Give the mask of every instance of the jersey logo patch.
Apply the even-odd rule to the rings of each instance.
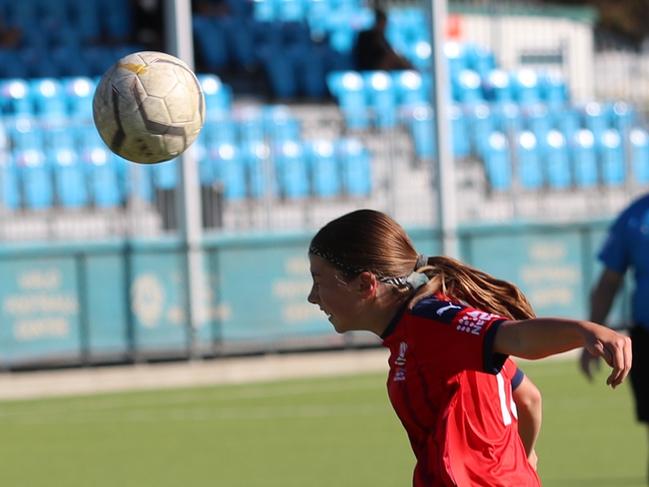
[[[465,306],[446,300],[442,300],[435,298],[424,299],[416,305],[412,312],[415,315],[429,318],[434,317],[437,321],[448,324],[452,324],[458,313],[465,308]]]
[[[406,378],[406,372],[405,368],[406,362],[406,354],[408,346],[406,342],[401,342],[399,346],[399,353],[395,361],[396,368],[393,381],[397,382],[400,381],[404,381]]]
[[[483,327],[487,323],[498,317],[497,315],[477,310],[472,310],[462,315],[457,322],[456,329],[458,331],[469,333],[475,335],[480,335]]]

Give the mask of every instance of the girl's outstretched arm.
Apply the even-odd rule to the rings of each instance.
[[[607,384],[614,388],[621,384],[630,371],[632,362],[631,342],[629,338],[603,326],[587,321],[553,318],[533,318],[535,319],[503,322],[497,331],[494,343],[494,352],[501,353],[528,359],[538,359],[577,348],[584,347],[594,356],[602,357],[613,370],[607,379]]]

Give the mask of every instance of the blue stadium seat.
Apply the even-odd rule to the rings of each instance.
[[[452,139],[452,151],[454,156],[459,159],[467,157],[471,154],[472,147],[471,130],[471,125],[468,117],[464,113],[460,106],[454,104],[449,107],[449,116],[451,125]],[[484,127],[485,133],[490,127]]]
[[[547,71],[539,74],[539,82],[541,97],[544,102],[552,109],[560,109],[565,107],[569,101],[569,95],[567,83],[563,75],[557,71]]]
[[[253,0],[253,15],[256,20],[263,22],[272,21],[276,20],[277,16],[276,11],[276,5],[274,0]]]
[[[523,128],[523,120],[520,107],[518,104],[509,102],[504,102],[496,105],[493,108],[493,113],[495,129],[504,133],[509,136],[513,136],[520,132]]]
[[[613,103],[610,112],[611,119],[609,125],[609,126],[617,130],[622,134],[628,134],[637,121],[637,114],[635,108],[628,103],[620,101]]]
[[[342,179],[334,144],[328,140],[314,140],[308,148],[311,172],[312,187],[314,195],[320,197],[330,197],[339,195],[342,191]]]
[[[468,67],[479,74],[480,78],[484,78],[497,67],[495,58],[493,52],[481,46],[474,44],[466,44],[465,49]]]
[[[0,96],[2,101],[4,114],[12,116],[23,115],[31,115],[35,112],[29,90],[29,85],[24,79],[7,79],[0,81]]]
[[[134,171],[125,177],[126,184],[124,185],[120,176],[120,164],[125,170],[126,164],[123,160],[104,147],[98,145],[86,149],[82,155],[82,161],[86,168],[88,190],[92,204],[98,208],[115,208],[123,202],[126,189],[132,197],[145,201],[152,201],[152,185],[150,179],[150,168],[129,163],[129,168]]]
[[[515,100],[512,84],[509,73],[501,69],[494,69],[487,74],[484,80],[485,97],[490,101],[497,104],[505,103],[509,104],[514,102]]]
[[[484,98],[482,90],[482,84],[480,76],[476,71],[466,69],[461,71],[453,76],[452,91],[453,91],[452,96],[454,101],[463,104],[471,104],[484,103]]]
[[[201,133],[192,145],[189,150],[196,161],[199,177],[200,185],[204,187],[210,187],[218,182],[217,163],[218,162],[211,158],[212,152],[207,149],[205,137]]]
[[[14,158],[11,153],[3,152],[0,156],[0,207],[5,210],[15,210],[19,208],[21,203],[20,192],[19,188],[20,184],[19,177],[19,172],[16,166]]]
[[[241,148],[242,156],[248,177],[248,193],[251,198],[261,198],[267,195],[275,195],[277,191],[275,182],[270,176],[269,166],[270,150],[269,146],[263,141],[257,141],[245,145]]]
[[[432,107],[426,104],[422,104],[413,108],[410,113],[410,117],[408,123],[413,140],[415,154],[419,159],[428,160],[433,160],[435,156],[435,150],[434,113]]]
[[[203,136],[206,144],[210,144],[229,143],[233,144],[237,142],[239,129],[238,124],[231,118],[230,113],[225,113],[225,112],[217,116],[214,113],[210,119],[206,119],[201,132],[201,136]]]
[[[277,14],[277,18],[281,21],[287,22],[302,21],[306,16],[306,6],[304,0],[276,0]]]
[[[43,78],[41,79],[35,79],[30,82],[29,94],[33,101],[32,101],[35,112],[42,117],[55,118],[63,118],[68,115],[68,111],[64,89],[60,81],[55,78]]]
[[[293,48],[289,52],[294,58],[299,94],[307,98],[322,99],[327,93],[326,78],[326,74],[330,69],[331,60],[333,52],[328,45],[314,43],[309,40],[306,43],[305,47]]]
[[[207,68],[212,71],[216,71],[227,66],[229,62],[229,55],[227,47],[226,34],[224,29],[219,27],[217,23],[213,22],[211,18],[205,16],[195,15],[192,17],[194,37],[198,54]]]
[[[449,41],[444,44],[443,51],[447,59],[449,71],[451,79],[462,71],[470,68],[467,57],[465,46],[461,43],[453,41]]]
[[[47,164],[47,160],[44,153],[40,149],[31,148],[15,152],[16,162],[19,168],[24,206],[28,209],[37,210],[47,209],[53,207],[54,192],[52,182],[52,168]]]
[[[79,120],[92,121],[92,100],[94,95],[95,83],[92,78],[84,76],[66,78],[63,81],[63,89],[67,98],[68,110],[70,117]]]
[[[365,129],[369,127],[368,114],[368,101],[366,98],[366,92],[362,75],[354,71],[345,71],[343,72],[332,72],[327,77],[327,85],[331,93],[337,100],[348,128],[353,130],[360,129]]]
[[[649,135],[645,129],[635,128],[629,132],[629,138],[631,157],[631,165],[636,183],[644,184],[649,183]]]
[[[210,119],[214,117],[220,117],[222,113],[230,111],[232,102],[232,89],[227,85],[223,84],[218,76],[211,74],[202,73],[197,75],[198,80],[202,88],[205,99],[205,107],[206,119]]]
[[[514,72],[512,77],[514,94],[516,101],[522,105],[527,105],[542,103],[542,97],[540,85],[537,73],[533,70],[529,69],[521,69]]]
[[[550,188],[555,189],[564,190],[568,188],[572,185],[572,176],[571,165],[566,138],[560,131],[552,129],[546,135],[543,151],[546,161],[545,163],[546,167],[547,181]]]
[[[516,151],[518,166],[518,173],[521,188],[528,190],[536,190],[543,186],[544,182],[541,151],[536,137],[534,133],[525,129],[520,133],[516,139]]]
[[[423,103],[427,103],[430,98],[430,94],[427,90],[421,73],[414,70],[406,70],[402,71],[397,71],[392,73],[393,83],[396,91],[398,107],[407,107],[419,105]]]
[[[58,204],[65,208],[79,208],[88,205],[88,191],[86,185],[86,176],[83,163],[78,156],[72,146],[67,148],[60,148],[50,153],[53,159],[52,164],[54,169],[55,189]]]
[[[299,140],[301,135],[301,128],[300,123],[290,110],[286,105],[270,105],[263,108],[262,115],[264,126],[264,131],[269,137],[271,141],[276,142],[295,140]]]
[[[369,102],[373,117],[374,125],[380,129],[389,129],[395,127],[397,120],[397,96],[390,73],[386,71],[371,71],[364,74],[364,84],[366,91],[366,98]]]
[[[353,138],[345,138],[339,140],[336,144],[336,149],[342,174],[343,186],[345,193],[352,196],[359,197],[370,196],[372,189],[372,181],[371,156],[369,152],[363,145],[360,140]]]
[[[600,149],[602,182],[609,186],[620,186],[625,182],[626,174],[625,157],[624,148],[621,137],[618,131],[613,129],[607,129],[602,134],[599,143]]]
[[[568,141],[572,141],[575,135],[581,129],[579,112],[573,107],[567,105],[561,108],[557,108],[552,110],[550,115],[551,119],[551,125],[555,126],[558,130],[562,132]]]
[[[277,145],[274,152],[275,171],[279,192],[282,197],[289,199],[297,199],[307,197],[310,193],[309,175],[304,148],[301,142],[297,141],[285,141]]]
[[[494,130],[495,126],[495,122],[488,104],[484,103],[480,103],[469,107],[466,111],[466,116],[468,128],[468,132],[472,153],[480,157],[484,157],[484,151],[490,135]]]
[[[525,124],[528,130],[531,130],[535,135],[538,142],[544,142],[549,132],[553,127],[553,122],[549,111],[546,105],[540,104],[533,104],[524,108],[524,114]]]
[[[420,40],[413,43],[411,49],[405,53],[407,59],[413,64],[415,68],[424,72],[431,69],[430,68],[432,61],[432,46],[428,40]]]
[[[237,146],[232,144],[224,143],[210,149],[215,151],[212,156],[217,160],[217,172],[219,180],[223,185],[225,199],[233,202],[247,198],[247,187],[246,166],[244,161],[241,156],[241,152]]]
[[[7,133],[11,142],[12,146],[14,150],[21,150],[30,149],[43,150],[44,146],[44,132],[40,126],[37,118],[30,116],[21,116],[7,120]]]
[[[258,46],[256,52],[266,74],[270,88],[274,96],[280,99],[289,99],[295,97],[298,91],[297,80],[295,74],[295,54],[288,56],[284,45],[267,44]]]
[[[589,102],[583,106],[581,110],[583,119],[583,127],[592,131],[597,141],[601,140],[603,134],[609,127],[609,121],[610,119],[608,111],[608,106],[605,104],[597,102]]]
[[[239,134],[239,140],[240,144],[244,144],[248,143],[261,141],[265,140],[265,127],[262,110],[258,107],[254,106],[248,106],[243,108],[235,113],[236,121]]]
[[[597,153],[594,135],[589,129],[579,129],[574,134],[572,139],[573,143],[571,148],[575,183],[578,188],[591,188],[596,186],[599,180],[598,171]]]
[[[506,135],[501,132],[493,131],[487,138],[483,155],[485,173],[490,186],[494,191],[505,191],[511,189],[512,185],[512,167],[509,146]]]

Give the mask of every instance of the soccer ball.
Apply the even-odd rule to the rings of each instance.
[[[96,89],[93,99],[93,116],[95,125],[102,139],[113,152],[130,161],[141,163],[157,163],[175,158],[187,149],[197,137],[204,123],[205,113],[204,96],[198,80],[190,68],[178,58],[161,52],[145,51],[127,55],[114,64],[102,77]]]

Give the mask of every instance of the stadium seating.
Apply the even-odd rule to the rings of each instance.
[[[544,179],[542,163],[542,155],[537,138],[533,132],[525,130],[517,134],[515,149],[518,171],[518,176],[520,183],[520,187],[524,190],[537,190],[544,185]]]
[[[572,186],[572,173],[568,148],[565,136],[559,131],[552,129],[546,134],[542,149],[544,156],[546,168],[546,178],[549,188],[557,190],[564,190]]]
[[[484,160],[486,176],[491,188],[496,191],[501,191],[511,189],[512,185],[512,167],[509,148],[506,136],[500,132],[492,131],[488,137],[484,149]]]
[[[611,129],[606,129],[602,134],[600,141],[601,173],[602,181],[609,186],[618,186],[624,184],[626,177],[626,169],[624,149],[621,136],[617,130]]]
[[[630,129],[629,138],[631,149],[631,165],[634,175],[635,181],[641,184],[649,183],[649,135],[645,129],[635,128],[631,130]]]
[[[310,193],[309,175],[304,146],[300,142],[294,141],[286,141],[279,144],[274,152],[275,173],[277,178],[279,192],[282,197],[292,199],[308,197]]]
[[[371,157],[368,151],[358,139],[352,138],[345,138],[339,140],[336,144],[336,150],[343,182],[344,193],[350,196],[359,197],[369,196],[373,190],[372,178]]]
[[[330,140],[315,140],[308,145],[312,184],[313,196],[326,198],[342,194],[342,186],[341,169],[339,164],[335,146]]]
[[[599,181],[599,176],[595,138],[591,130],[585,129],[580,129],[573,134],[572,142],[572,163],[574,170],[575,185],[579,188],[591,188],[597,185]]]

